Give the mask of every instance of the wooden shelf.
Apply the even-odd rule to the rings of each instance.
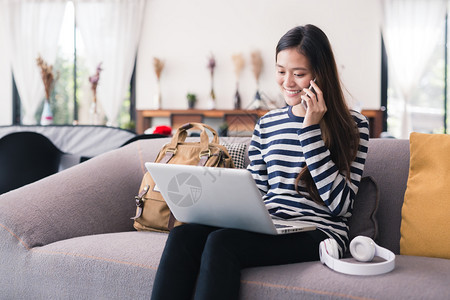
[[[136,131],[138,134],[142,134],[148,128],[152,127],[152,118],[162,117],[163,118],[171,118],[177,115],[185,115],[188,119],[189,115],[196,116],[202,115],[205,118],[214,118],[223,119],[228,115],[256,116],[260,117],[267,113],[267,110],[223,110],[215,109],[211,110],[191,109],[186,110],[137,110]],[[383,128],[383,110],[362,110],[362,114],[368,118],[370,127],[370,138],[379,138]]]
[[[186,110],[137,110],[136,131],[138,134],[142,134],[146,129],[152,127],[152,118],[162,117],[169,118],[175,115],[201,115],[205,118],[214,118],[223,119],[227,115],[256,115],[260,117],[267,113],[267,110],[221,110],[217,109],[209,110],[191,109]]]

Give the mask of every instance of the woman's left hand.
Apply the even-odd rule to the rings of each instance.
[[[323,97],[323,93],[315,82],[311,81],[310,83],[314,89],[314,93],[312,90],[306,88],[302,90],[306,93],[300,97],[306,102],[307,106],[306,112],[303,123],[303,128],[312,125],[319,124],[319,123],[327,111],[327,108]]]

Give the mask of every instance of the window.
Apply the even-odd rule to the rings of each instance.
[[[447,38],[448,30],[444,30],[446,34],[442,34],[429,60],[419,83],[413,90],[409,105],[410,119],[412,127],[412,131],[426,133],[447,133],[447,126],[448,122],[447,113],[447,88],[448,84],[446,75],[447,69]],[[387,122],[387,131],[395,137],[399,137],[401,128],[402,121],[403,102],[397,91],[394,77],[389,69],[387,95],[388,95],[387,108],[388,115]],[[442,21],[442,28],[447,28],[447,15]]]
[[[66,6],[63,23],[61,29],[57,53],[57,57],[53,67],[55,74],[56,82],[50,98],[53,116],[53,123],[58,125],[65,124],[90,124],[90,119],[89,112],[92,100],[92,93],[89,81],[89,76],[94,75],[89,73],[85,56],[85,48],[79,31],[76,26],[74,5],[72,1],[68,1]],[[128,93],[123,102],[118,120],[119,126],[128,129],[134,129],[134,114],[131,110],[134,106],[135,101],[134,96],[134,87],[135,81],[133,75]],[[17,92],[12,92],[16,95],[13,100],[13,107],[20,107],[20,100]],[[39,124],[43,106],[43,101],[35,116],[37,125]],[[20,109],[16,109],[13,120],[18,123],[20,119]],[[100,112],[102,119],[105,119],[100,106]]]

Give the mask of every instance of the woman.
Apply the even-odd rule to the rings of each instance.
[[[154,284],[152,299],[190,299],[193,294],[195,299],[238,299],[239,293],[241,268],[292,263],[318,260],[318,245],[325,238],[334,238],[338,243],[341,257],[348,244],[348,232],[347,219],[351,214],[354,198],[358,189],[367,153],[368,133],[368,121],[359,113],[349,111],[344,99],[332,50],[326,35],[312,24],[291,29],[280,40],[276,49],[277,82],[288,106],[269,112],[259,120],[255,128],[249,150],[250,164],[247,169],[252,173],[259,189],[264,193],[263,198],[270,213],[275,218],[304,221],[316,225],[317,229],[312,231],[274,236],[233,229],[216,228],[202,225],[188,224],[174,228],[169,235]]]

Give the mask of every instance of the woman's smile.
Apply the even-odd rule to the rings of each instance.
[[[302,90],[293,90],[285,89],[285,92],[289,95],[294,96],[302,92],[300,91]]]

